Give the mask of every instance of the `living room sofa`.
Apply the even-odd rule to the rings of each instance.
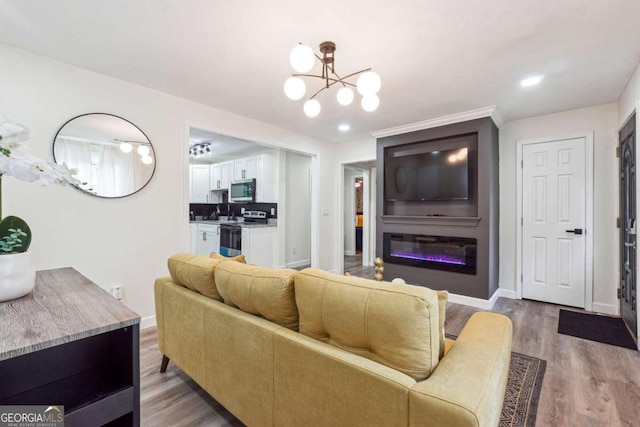
[[[162,372],[170,359],[222,405],[248,426],[498,426],[504,397],[510,360],[512,325],[508,318],[499,314],[484,312],[473,314],[455,341],[445,340],[443,327],[446,299],[429,288],[341,276],[316,269],[296,270],[263,268],[238,262],[188,254],[176,254],[168,260],[170,276],[156,279],[155,298],[159,346],[163,355]]]

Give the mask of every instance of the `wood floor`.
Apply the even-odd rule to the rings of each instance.
[[[511,318],[514,326],[513,351],[537,357],[548,361],[542,389],[536,426],[640,426],[640,352],[598,343],[563,335],[557,333],[557,322],[561,306],[524,300],[513,300],[500,298],[492,309]],[[210,426],[243,425],[236,421],[229,423],[232,418],[220,405],[174,365],[170,363],[166,373],[159,374],[161,355],[158,349],[155,328],[148,328],[141,333],[141,410],[143,426]],[[447,333],[458,335],[469,317],[479,310],[468,306],[448,303],[445,327]],[[373,268],[364,268],[358,265],[349,265],[350,274],[373,277]],[[349,260],[350,264],[358,264],[356,260]],[[345,256],[345,271],[348,263]]]

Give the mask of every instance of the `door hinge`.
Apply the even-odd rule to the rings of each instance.
[[[620,146],[616,147],[616,157],[619,158],[620,156],[620,147],[618,147]]]
[[[617,218],[616,219],[616,228],[621,228],[621,218],[619,217]]]
[[[620,299],[622,298],[622,293],[621,288],[617,288],[617,298]]]
[[[521,160],[521,170],[523,167],[523,160]]]
[[[523,274],[521,274],[520,278],[521,280],[521,284],[523,281]]]
[[[523,217],[521,217],[521,225],[523,225]]]

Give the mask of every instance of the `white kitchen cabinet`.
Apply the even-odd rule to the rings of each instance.
[[[190,244],[190,248],[189,252],[193,254],[199,253],[198,252],[197,242],[198,240],[198,235],[197,224],[195,223],[190,223],[189,226]]]
[[[274,255],[276,252],[276,231],[277,227],[260,227],[254,228],[242,227],[242,252],[245,256],[246,262],[252,264],[264,267],[275,267],[275,261]]]
[[[224,162],[212,165],[211,166],[211,170],[210,189],[214,191],[217,190],[229,190],[229,162]]]
[[[212,252],[220,253],[220,226],[212,224],[198,224],[197,229],[197,254],[208,256]]]
[[[279,188],[278,177],[278,161],[277,157],[269,154],[260,154],[256,156],[256,202],[267,203],[277,203],[278,201]]]
[[[234,172],[233,173],[233,179],[235,180],[252,179],[257,178],[257,161],[256,156],[246,157],[247,158],[236,159],[233,163]]]
[[[190,182],[191,186],[190,191],[190,203],[211,203],[210,184],[210,165],[204,165],[194,164],[189,166],[190,172]]]

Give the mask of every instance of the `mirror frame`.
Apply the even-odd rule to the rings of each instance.
[[[80,192],[88,194],[94,197],[98,197],[104,199],[119,199],[131,196],[143,190],[151,181],[154,177],[157,165],[157,157],[155,149],[150,139],[140,128],[130,121],[117,115],[109,113],[95,112],[91,113],[86,113],[73,117],[62,124],[58,129],[54,136],[51,147],[54,163],[59,164],[56,159],[55,152],[55,146],[56,140],[61,130],[69,123],[81,117],[93,115],[101,115],[114,117],[122,120],[128,123],[137,129],[145,137],[149,144],[153,154],[153,169],[149,178],[140,188],[133,192],[120,196],[105,196],[84,190],[81,188],[77,188]]]

